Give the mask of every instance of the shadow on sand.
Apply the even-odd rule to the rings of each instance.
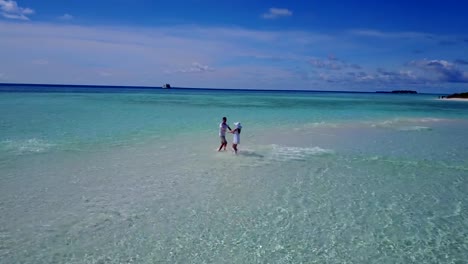
[[[243,150],[245,151],[240,151],[239,150],[238,155],[249,157],[260,158],[264,158],[264,155],[259,154],[252,151]]]

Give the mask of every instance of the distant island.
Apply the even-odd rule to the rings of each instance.
[[[464,92],[466,93],[456,93],[449,95],[445,96],[441,96],[438,98],[445,99],[468,99],[468,92]]]
[[[394,90],[390,92],[388,91],[378,91],[375,93],[386,93],[403,94],[417,94],[417,91],[409,90]]]

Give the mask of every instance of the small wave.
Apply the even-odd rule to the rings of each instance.
[[[335,123],[325,122],[316,122],[312,123],[309,123],[304,126],[307,127],[313,128],[317,127],[328,127],[335,128],[339,127],[339,124]]]
[[[420,118],[418,119],[413,119],[414,122],[438,122],[445,121],[448,119],[434,118]]]
[[[431,123],[440,122],[447,120],[448,119],[432,118],[397,118],[378,122],[372,122],[368,123],[371,127],[375,128],[392,129],[400,131],[429,131],[433,129],[427,125]]]
[[[417,123],[432,123],[445,121],[448,119],[434,118],[396,118],[394,119],[386,120],[378,122],[373,122],[369,123],[371,127],[379,127],[388,128],[401,126],[406,124]]]
[[[381,128],[391,128],[399,125],[403,123],[406,123],[410,120],[406,119],[392,119],[390,120],[385,120],[383,121],[370,123],[371,128],[372,127]]]
[[[17,154],[34,153],[42,153],[47,151],[55,145],[48,142],[44,140],[33,138],[32,139],[18,140],[5,140],[0,142],[0,146],[7,151],[13,152]]]
[[[311,123],[307,123],[302,125],[303,126],[293,128],[293,130],[298,131],[306,130],[304,131],[306,131],[313,128],[339,128],[340,126],[341,125],[337,123],[323,122],[315,122]]]
[[[334,152],[328,149],[324,149],[319,147],[306,148],[298,147],[288,147],[276,145],[272,145],[272,158],[279,161],[296,160],[304,160],[308,157],[313,156],[319,156],[331,154]]]
[[[429,127],[421,126],[406,126],[398,128],[399,131],[428,131],[433,130]]]

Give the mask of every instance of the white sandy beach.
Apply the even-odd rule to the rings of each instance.
[[[444,100],[453,101],[468,102],[468,98],[439,98],[436,100]]]

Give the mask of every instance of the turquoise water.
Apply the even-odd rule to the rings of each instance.
[[[19,92],[10,87],[9,92],[0,92],[0,255],[1,263],[341,263],[464,263],[468,257],[468,142],[465,137],[468,126],[468,102],[436,100],[435,95],[403,95],[360,93],[332,93],[186,90],[72,89],[60,88],[41,93],[39,88]],[[222,116],[227,116],[229,125],[239,120],[243,125],[239,156],[229,151],[216,153],[219,143],[217,127]]]

